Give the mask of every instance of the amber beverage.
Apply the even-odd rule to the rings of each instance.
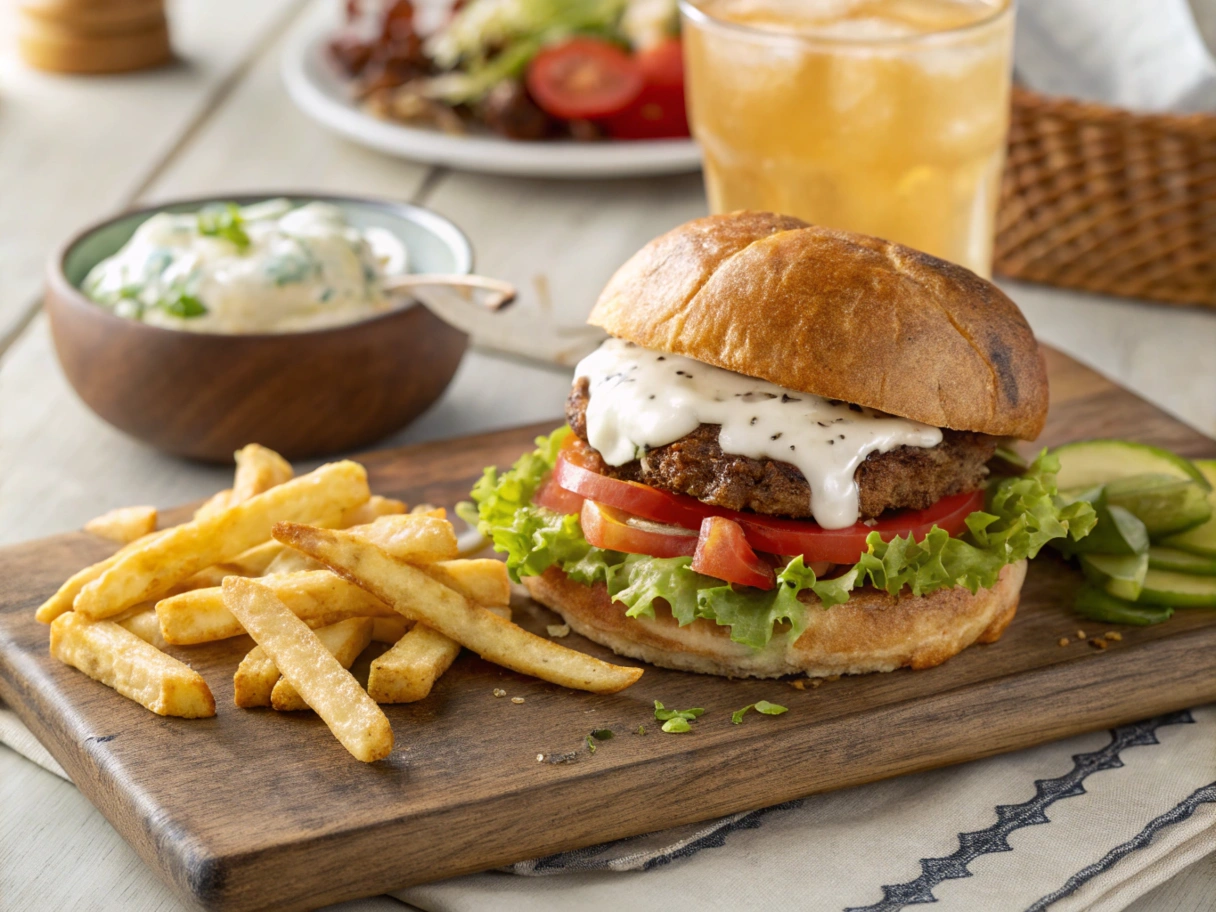
[[[681,0],[690,116],[694,132],[703,149],[705,179],[711,210],[762,209],[794,215],[810,222],[862,232],[898,241],[962,264],[984,276],[990,275],[996,204],[1008,125],[1013,15],[1011,0]]]

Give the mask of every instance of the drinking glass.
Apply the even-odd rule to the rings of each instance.
[[[996,207],[1008,126],[1013,22],[1013,0],[681,0],[689,109],[693,132],[702,147],[707,194],[712,212],[758,209],[793,215],[813,223],[865,233],[897,241],[963,265],[984,276],[990,275]]]

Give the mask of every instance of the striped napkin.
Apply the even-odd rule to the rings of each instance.
[[[582,912],[656,909],[695,912],[784,908],[838,912],[891,912],[930,902],[943,912],[1030,910],[1115,912],[1216,849],[1216,704],[980,761],[790,802],[766,809],[520,863],[503,869],[403,890],[391,895],[425,912],[541,912],[577,908]],[[0,740],[57,775],[68,777],[11,711],[0,706]],[[690,801],[713,783],[665,783],[666,788],[687,788]]]

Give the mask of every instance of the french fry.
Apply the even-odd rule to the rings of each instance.
[[[274,663],[260,646],[255,646],[240,663],[234,677],[234,702],[238,707],[247,708],[270,706],[273,689],[281,676]]]
[[[358,656],[371,641],[373,625],[372,618],[351,618],[328,626],[314,629],[316,636],[344,669],[348,669]],[[277,712],[302,711],[310,708],[288,679],[280,678],[272,690],[271,705]]]
[[[393,647],[371,662],[368,680],[368,695],[379,704],[416,702],[428,696],[435,682],[454,662],[462,647],[459,643],[423,624],[416,624]]]
[[[131,506],[114,509],[85,523],[84,531],[121,544],[128,544],[156,531],[158,511],[152,506]]]
[[[133,633],[141,639],[162,651],[167,644],[161,632],[160,624],[153,605],[139,605],[117,616],[113,619],[115,623]]]
[[[407,509],[406,504],[402,501],[377,495],[372,495],[367,502],[345,512],[338,525],[338,528],[348,528],[358,525],[370,524],[381,516],[405,513]]]
[[[146,545],[126,555],[78,592],[74,605],[75,610],[90,619],[108,618],[142,601],[156,597],[206,567],[228,560],[268,539],[274,522],[305,520],[333,524],[342,512],[368,499],[366,472],[359,464],[347,461],[329,464],[206,519],[191,522],[169,529]]]
[[[293,549],[283,547],[279,554],[274,558],[266,568],[262,576],[272,576],[324,569],[323,565],[311,558]]]
[[[510,585],[505,563],[494,559],[457,559],[419,566],[422,571],[438,582],[458,592],[471,602],[486,607],[508,605],[510,600]]]
[[[301,621],[264,585],[251,579],[228,577],[223,584],[226,605],[276,666],[283,677],[290,681],[305,701],[325,722],[335,736],[352,755],[363,762],[373,762],[389,755],[393,745],[393,732],[384,713],[359,685],[353,676],[328,652],[314,633]]]
[[[393,617],[378,617],[372,618],[373,624],[372,641],[392,645],[398,642],[413,626],[413,622],[399,615]]]
[[[495,664],[563,686],[600,693],[615,693],[633,684],[643,673],[643,669],[613,665],[535,635],[470,602],[461,594],[433,580],[422,571],[393,557],[349,531],[337,532],[284,521],[273,528],[275,538],[325,563],[332,571],[362,587],[409,618],[419,621],[453,639]]]
[[[208,518],[226,510],[233,505],[232,496],[232,489],[225,489],[215,493],[195,510],[192,519],[196,521]]]
[[[319,569],[321,565],[273,540],[269,540],[244,552],[231,560],[204,569],[180,585],[182,591],[220,586],[224,577],[232,575],[251,577],[310,569]],[[372,522],[380,516],[403,512],[405,505],[400,501],[374,495],[367,502],[344,512],[333,526],[346,529],[349,525]]]
[[[154,532],[125,546],[106,559],[82,569],[64,582],[56,592],[40,605],[36,612],[36,618],[39,622],[48,624],[65,612],[72,610],[73,602],[84,586],[101,576],[107,570],[125,557],[147,544],[164,532]]]
[[[55,658],[74,667],[155,713],[186,718],[200,718],[215,716],[215,702],[207,684],[200,675],[188,666],[162,652],[118,624],[109,621],[91,622],[77,612],[68,612],[56,619],[51,625],[50,652]]]
[[[359,587],[336,576],[327,569],[264,577],[260,581],[298,617],[314,626],[322,626],[353,617],[398,617],[398,613]],[[221,587],[188,591],[156,602],[156,612],[165,641],[174,645],[192,645],[237,636],[246,632],[228,609]]]
[[[428,563],[455,559],[457,555],[456,537],[450,523],[445,520],[425,514],[386,515],[367,525],[353,527],[348,531],[351,536],[374,545],[394,558],[415,563]]]
[[[418,701],[428,696],[439,677],[451,666],[462,648],[459,643],[423,624],[416,624],[393,647],[372,661],[368,681],[368,693],[378,703],[404,703]],[[510,609],[506,607],[486,609],[510,621]]]
[[[243,447],[234,454],[236,468],[230,504],[240,503],[294,478],[294,472],[290,464],[275,451],[255,443],[251,443]]]

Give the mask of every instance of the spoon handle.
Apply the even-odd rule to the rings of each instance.
[[[443,287],[465,292],[478,291],[490,292],[481,300],[481,307],[491,311],[500,310],[514,301],[517,295],[516,288],[507,281],[474,274],[461,275],[457,274],[407,274],[386,279],[382,284],[382,288],[385,292],[408,291],[423,287]]]

